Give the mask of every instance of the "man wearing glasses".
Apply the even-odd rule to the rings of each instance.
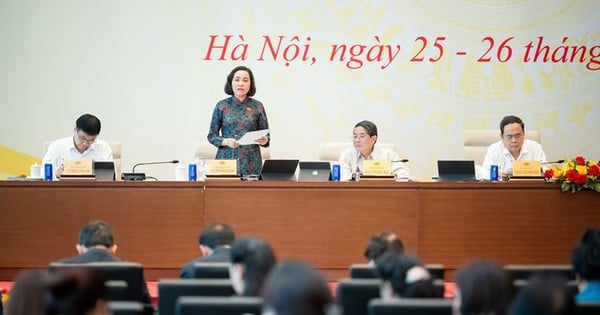
[[[41,174],[44,178],[44,164],[49,163],[53,165],[53,174],[54,178],[59,178],[63,172],[63,160],[82,160],[109,161],[113,161],[112,151],[110,147],[106,142],[96,139],[101,129],[101,122],[96,116],[89,114],[85,114],[77,118],[73,136],[59,139],[54,141],[49,145],[42,161]]]

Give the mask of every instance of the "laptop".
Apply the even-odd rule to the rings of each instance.
[[[475,165],[473,160],[437,160],[438,172],[438,181],[449,181],[453,182],[476,181],[475,169]]]
[[[275,159],[268,159],[264,161],[260,176],[262,180],[269,181],[295,181],[296,179],[295,173],[299,160]]]
[[[94,161],[93,166],[94,164],[94,169],[95,179],[98,181],[114,181],[115,179],[115,171],[114,162],[112,161]]]
[[[300,169],[298,179],[298,181],[330,181],[330,163],[321,161],[317,162],[313,162],[301,161],[299,163]]]

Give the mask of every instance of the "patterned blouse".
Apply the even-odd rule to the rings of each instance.
[[[241,102],[233,96],[222,100],[217,103],[214,109],[211,121],[209,133],[207,137],[208,141],[218,148],[216,159],[238,159],[238,168],[240,175],[255,174],[260,174],[262,166],[262,159],[260,149],[258,144],[237,146],[237,148],[231,148],[227,146],[221,146],[223,139],[228,138],[240,139],[246,132],[260,130],[269,128],[265,109],[260,101],[248,97]]]

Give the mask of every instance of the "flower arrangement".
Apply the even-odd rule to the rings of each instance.
[[[544,174],[546,180],[551,180],[553,179],[561,184],[562,191],[569,191],[572,193],[585,189],[593,190],[600,193],[600,165],[596,162],[592,160],[586,160],[583,156],[578,156],[574,159],[566,159],[561,168],[551,168],[546,170]]]

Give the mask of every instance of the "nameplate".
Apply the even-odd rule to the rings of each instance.
[[[538,161],[514,161],[513,164],[513,176],[540,176],[541,174],[541,163]]]
[[[238,175],[237,168],[237,160],[233,159],[206,159],[207,171],[207,175]]]
[[[362,167],[362,174],[368,176],[387,176],[391,175],[391,161],[375,160],[364,160]]]
[[[65,175],[69,176],[70,175],[82,176],[80,175],[89,176],[94,176],[93,167],[93,160],[64,160],[63,165],[63,176]]]

